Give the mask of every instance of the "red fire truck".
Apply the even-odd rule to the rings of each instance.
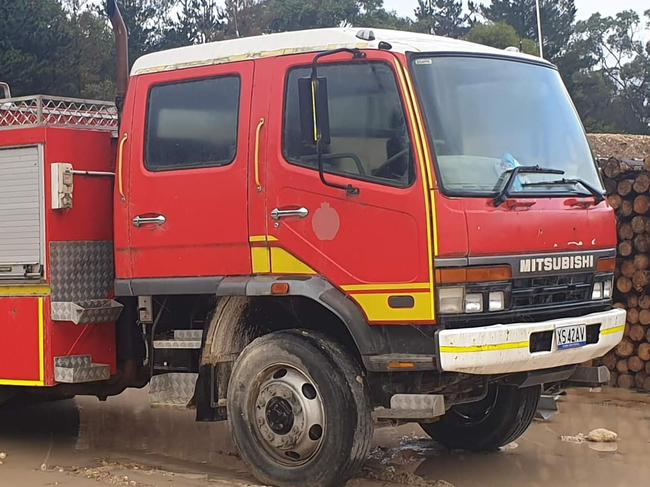
[[[335,28],[231,40],[145,55],[127,72],[125,27],[113,1],[107,2],[118,42],[117,104],[44,96],[12,98],[6,85],[0,111],[0,400],[21,393],[55,398],[86,394],[104,398],[148,383],[157,402],[187,401],[201,421],[229,420],[235,444],[257,478],[272,485],[338,486],[356,472],[367,456],[374,422],[419,422],[426,433],[448,447],[491,451],[519,437],[531,423],[543,385],[598,385],[609,379],[605,369],[579,365],[606,354],[623,336],[626,312],[611,307],[616,238],[614,216],[603,197],[603,189],[582,126],[555,67],[540,58],[428,35],[375,29]]]

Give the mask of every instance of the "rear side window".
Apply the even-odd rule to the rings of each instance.
[[[353,178],[402,187],[410,185],[415,179],[411,145],[404,111],[393,72],[386,64],[377,62],[351,63],[320,66],[318,70],[318,76],[327,78],[331,144],[323,144],[322,158],[324,171]],[[317,169],[316,147],[303,141],[301,137],[298,89],[298,79],[310,76],[311,68],[297,68],[290,71],[286,92],[284,136],[284,154],[289,163]]]
[[[236,76],[223,77],[155,86],[150,90],[148,107],[145,158],[145,166],[152,171],[160,171],[177,169],[227,165],[233,161],[236,155],[240,88],[240,79]]]

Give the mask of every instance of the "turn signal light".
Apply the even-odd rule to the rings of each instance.
[[[392,370],[399,369],[403,370],[406,369],[415,369],[416,365],[415,363],[411,362],[392,361],[388,363],[388,369],[394,369]]]
[[[456,268],[436,269],[436,280],[437,284],[474,283],[479,282],[507,281],[512,279],[512,271],[510,266],[481,267]]]
[[[271,293],[275,295],[284,295],[289,293],[289,285],[288,283],[280,282],[276,282],[271,285]]]
[[[608,258],[600,258],[597,263],[597,272],[614,272],[616,264],[616,258],[610,257]]]

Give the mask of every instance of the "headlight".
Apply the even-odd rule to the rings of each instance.
[[[445,287],[438,290],[440,313],[451,314],[457,314],[463,312],[464,287]]]
[[[483,293],[468,293],[465,297],[465,304],[464,308],[466,313],[478,313],[483,311]]]
[[[495,292],[489,292],[489,311],[501,311],[505,309],[505,295],[503,291],[499,291]]]
[[[603,298],[607,299],[612,297],[612,280],[608,280],[603,283]]]
[[[597,275],[594,281],[591,299],[594,300],[611,299],[613,290],[613,277],[610,275]]]
[[[592,300],[599,300],[603,298],[603,282],[595,282],[593,287],[592,294]]]

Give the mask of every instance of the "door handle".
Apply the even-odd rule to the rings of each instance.
[[[292,217],[304,218],[309,215],[309,211],[306,207],[301,207],[296,209],[282,209],[276,208],[271,211],[271,216],[273,220],[280,220],[281,218]]]
[[[133,225],[138,228],[143,225],[147,224],[151,224],[162,225],[166,222],[166,217],[162,215],[158,215],[149,217],[138,216],[134,217],[132,221]]]

